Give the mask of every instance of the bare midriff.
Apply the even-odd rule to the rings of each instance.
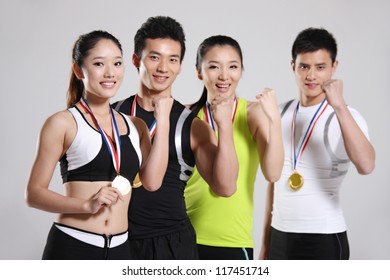
[[[128,220],[127,216],[129,203],[131,195],[131,192],[123,197],[123,201],[118,198],[117,202],[110,205],[104,205],[97,213],[93,214],[82,213],[74,214],[61,214],[58,219],[58,222],[62,224],[83,230],[100,234],[112,235],[125,232],[128,228]],[[111,182],[98,181],[100,182],[69,182],[64,184],[64,190],[67,196],[72,197],[89,200],[104,186],[110,186]]]

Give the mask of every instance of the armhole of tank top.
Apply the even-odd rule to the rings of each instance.
[[[183,157],[182,137],[183,127],[187,119],[191,114],[190,110],[186,108],[184,108],[177,121],[177,123],[175,133],[175,146],[177,157],[179,163],[181,168],[180,177],[181,180],[186,181],[189,179],[190,175],[187,174],[189,171],[191,174],[194,168],[188,165],[185,161]]]
[[[68,152],[71,151],[72,148],[74,144],[77,139],[80,128],[79,129],[80,123],[80,122],[84,121],[82,118],[81,113],[76,106],[73,106],[67,109],[71,114],[76,126],[76,131],[75,135],[70,144],[64,152],[64,155],[60,158],[62,159],[67,156]]]
[[[245,108],[245,114],[243,114],[244,120],[248,127],[249,129],[248,118],[248,113],[247,108],[248,110],[248,104],[250,104],[251,103],[247,100],[239,97],[237,97],[238,104],[237,109],[237,114],[239,114],[241,113],[240,108],[242,106]],[[242,104],[243,104],[245,105],[243,106]]]
[[[84,121],[85,123],[86,121],[83,117],[81,113],[76,106],[75,106],[68,108],[68,110],[71,113],[76,125],[76,132],[75,137],[72,142],[72,144],[74,140],[77,136],[79,130],[80,122]]]

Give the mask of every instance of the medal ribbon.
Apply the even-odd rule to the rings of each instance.
[[[312,134],[314,128],[318,120],[321,116],[327,107],[328,103],[325,98],[324,98],[311,120],[303,138],[297,154],[295,147],[295,128],[296,116],[298,112],[300,103],[298,100],[298,103],[294,112],[292,120],[291,129],[291,150],[293,151],[293,155],[294,163],[293,161],[294,169],[296,171],[296,167],[305,149]],[[320,111],[323,106],[323,108],[321,112]]]
[[[204,107],[203,106],[203,110],[206,122],[212,127],[213,131],[215,131],[215,127],[213,119],[211,110],[211,106],[207,100],[206,103]],[[236,97],[235,96],[234,101],[232,113],[232,124],[234,121],[238,105],[238,101]]]
[[[114,136],[116,147],[114,145],[111,139],[107,133],[102,129],[93,113],[84,97],[81,97],[80,104],[82,108],[90,114],[96,126],[98,127],[101,134],[107,146],[113,161],[113,165],[118,175],[119,174],[121,161],[120,138],[118,129],[117,125],[112,108],[110,107],[111,118],[114,132]]]
[[[153,138],[156,131],[156,120],[154,120],[152,124],[149,128],[150,139],[152,139]],[[131,111],[131,116],[136,116],[136,107],[138,95],[135,95],[135,97],[132,104]]]

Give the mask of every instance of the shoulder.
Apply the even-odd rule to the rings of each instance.
[[[67,110],[65,110],[56,113],[47,118],[47,119],[42,127],[40,134],[40,137],[42,141],[51,145],[54,143],[61,143],[64,141],[73,139],[75,134],[77,130],[77,125],[75,120],[71,112]]]
[[[191,110],[176,100],[175,99],[171,110],[171,116],[178,119],[178,121],[183,120],[183,121],[190,120],[194,119],[196,116]]]
[[[202,120],[197,117],[196,117],[192,120],[191,127],[191,138],[194,139],[202,140],[203,139],[207,139],[211,137],[211,135],[214,135],[214,133],[212,129],[209,124]]]
[[[71,126],[75,124],[75,121],[72,114],[69,110],[62,110],[64,111],[57,112],[52,115],[49,117],[47,119],[44,124],[44,127],[53,127],[53,128],[57,127],[61,129],[62,129],[66,127]]]
[[[280,103],[279,106],[279,111],[281,112],[285,111],[293,106],[290,106],[297,101],[299,100],[297,99],[290,99],[292,100],[285,101]]]
[[[352,107],[348,106],[347,107],[348,109],[356,121],[364,121],[365,123],[365,120],[362,114],[356,109]]]
[[[250,114],[252,114],[258,110],[262,108],[261,107],[259,103],[260,102],[248,101],[244,99],[240,98],[239,101],[239,106],[240,104],[240,103],[245,105],[248,116]]]
[[[356,123],[365,134],[367,137],[368,135],[368,125],[365,119],[361,113],[353,107],[347,106],[348,111],[349,111],[352,116],[352,117]],[[328,123],[333,126],[338,126],[339,124],[338,118],[337,118],[334,110],[333,107],[329,106],[329,114]]]
[[[129,121],[133,123],[138,132],[142,139],[142,136],[148,134],[148,128],[145,122],[140,118],[132,116],[126,116],[129,120]]]

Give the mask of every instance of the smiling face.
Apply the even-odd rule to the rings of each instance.
[[[108,39],[101,39],[89,52],[83,61],[81,69],[75,69],[76,74],[83,82],[85,88],[85,92],[88,98],[101,98],[106,99],[114,96],[119,88],[122,82],[124,74],[123,60],[121,51],[115,43]]]
[[[220,96],[234,98],[238,83],[242,76],[242,64],[240,56],[234,48],[228,45],[217,45],[207,50],[202,60],[201,67],[198,71],[198,77],[203,81],[208,93],[208,101],[211,102],[216,96]]]
[[[291,63],[300,93],[301,103],[304,106],[309,106],[317,104],[321,102],[325,95],[322,89],[322,84],[331,79],[336,70],[338,62],[336,60],[332,65],[332,60],[328,51],[321,49],[316,51],[303,53],[297,55],[296,60]]]
[[[142,52],[142,56],[140,60],[136,55],[133,55],[133,63],[138,68],[143,90],[150,94],[161,94],[165,96],[170,96],[172,85],[174,82],[181,69],[180,57],[181,53],[181,47],[180,43],[171,39],[162,39],[147,39],[145,42],[145,46]]]

